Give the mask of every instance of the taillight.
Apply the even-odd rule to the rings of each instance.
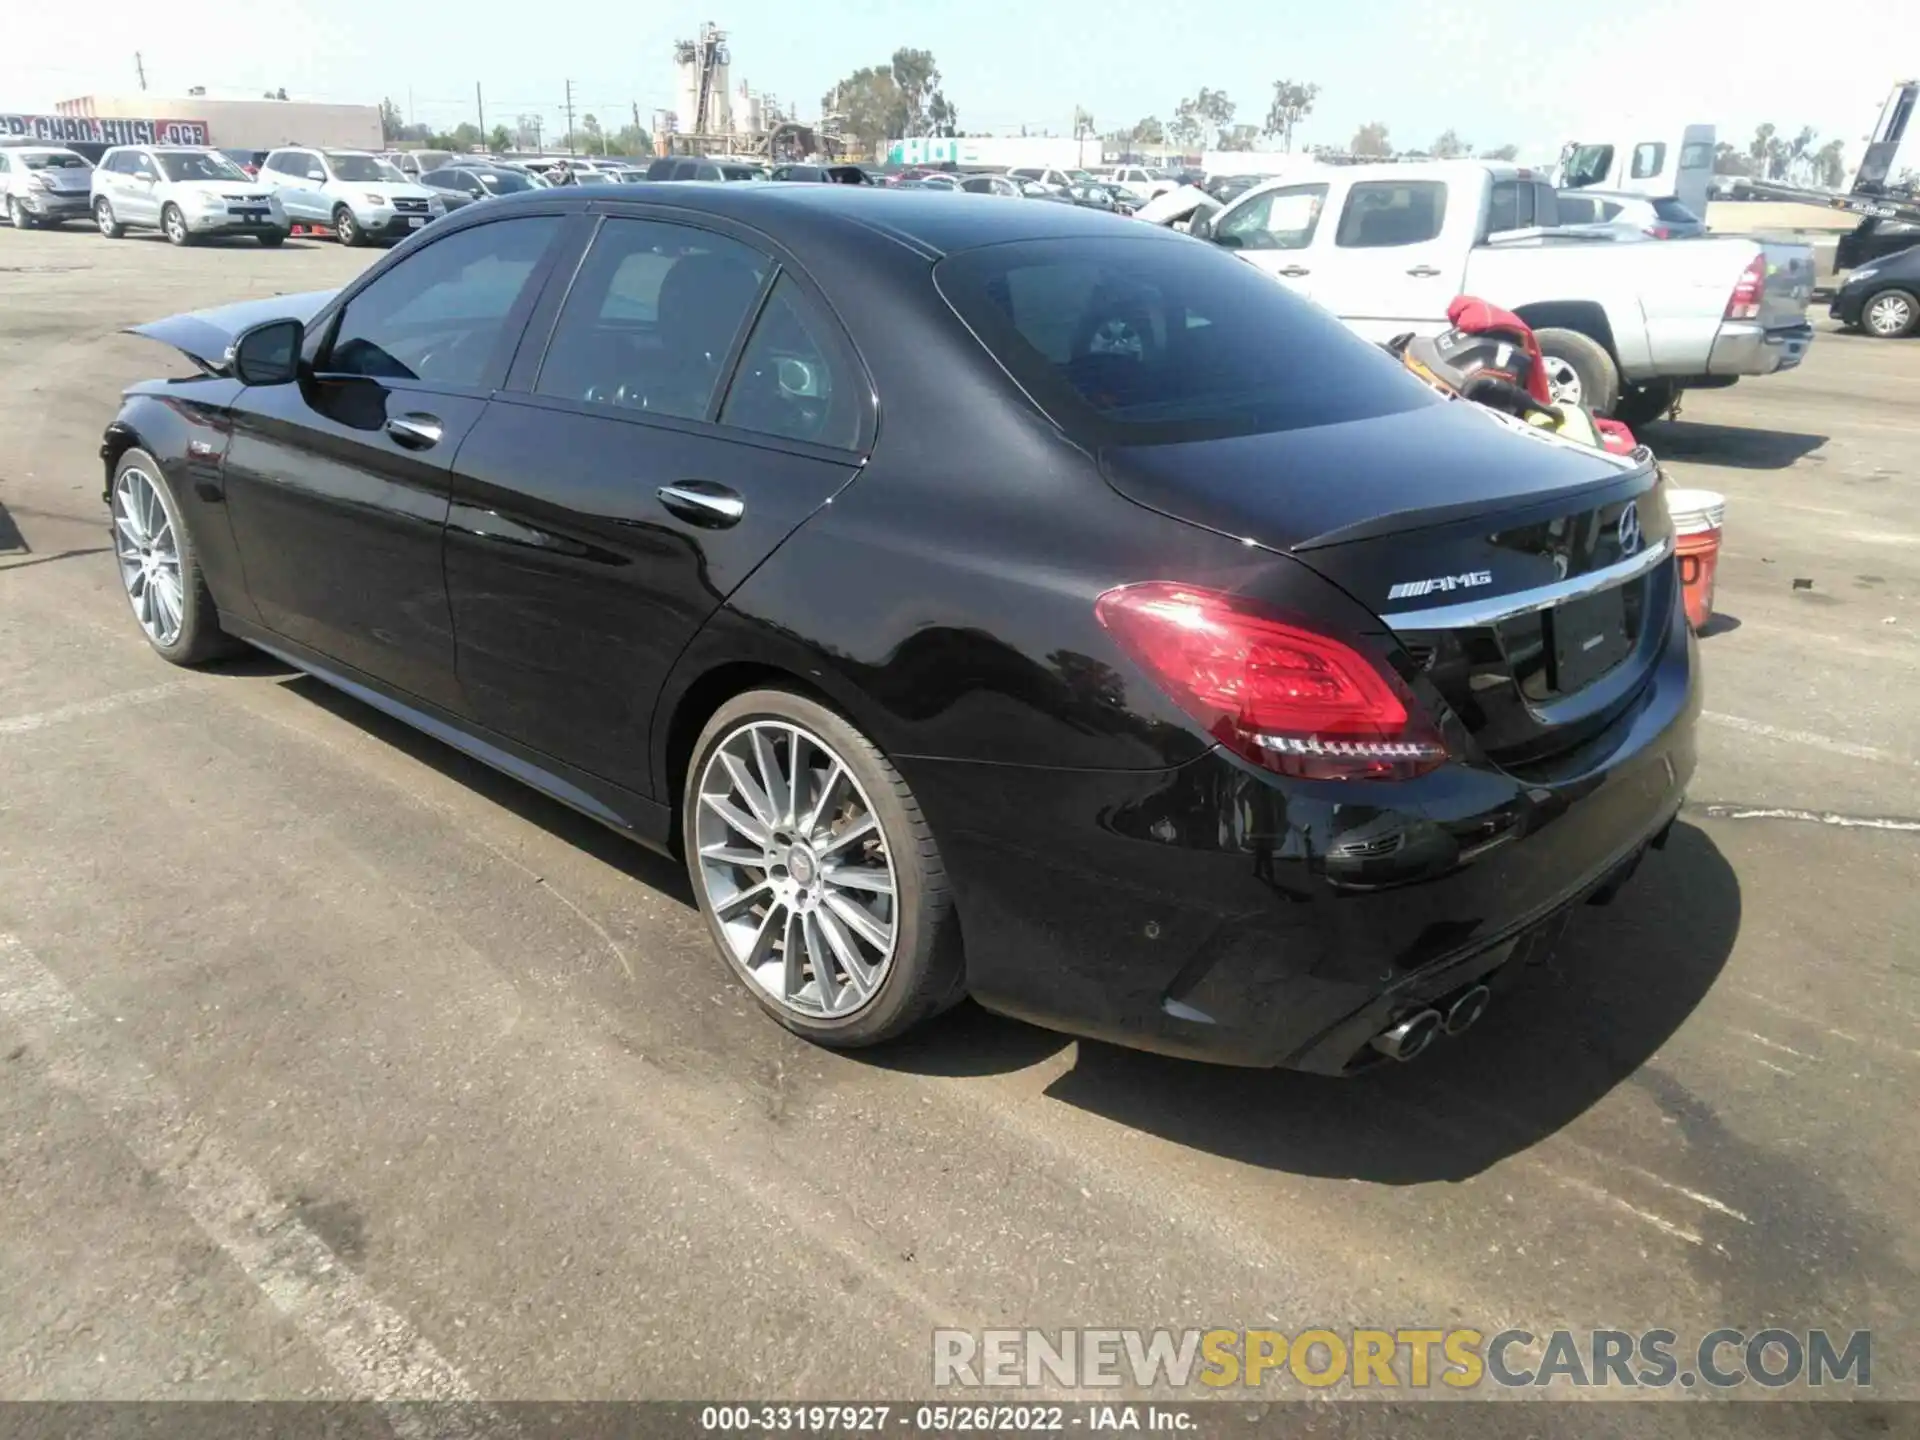
[[[1663,225],[1657,225],[1644,232],[1652,238],[1663,240],[1671,238],[1671,230]]]
[[[1438,767],[1448,756],[1443,741],[1402,680],[1340,640],[1275,619],[1226,594],[1172,582],[1149,582],[1110,589],[1096,601],[1096,616],[1137,664],[1215,739],[1249,761],[1287,776],[1323,780],[1412,778]]]
[[[1764,256],[1756,255],[1748,264],[1735,286],[1726,309],[1724,318],[1730,320],[1744,320],[1757,318],[1760,314],[1761,300],[1766,278],[1766,266]]]

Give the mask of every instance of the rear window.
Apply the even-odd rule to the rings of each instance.
[[[1655,215],[1662,220],[1675,223],[1698,224],[1700,218],[1675,198],[1658,198],[1652,202]]]
[[[38,152],[28,151],[23,153],[16,152],[27,170],[53,169],[70,169],[83,170],[91,168],[90,163],[78,154],[67,152]]]
[[[1443,401],[1379,349],[1360,339],[1329,314],[1223,250],[1184,237],[1036,240],[964,251],[941,262],[933,272],[942,294],[1001,364],[1063,429],[1091,444],[1160,444],[1264,433],[1368,419]]]

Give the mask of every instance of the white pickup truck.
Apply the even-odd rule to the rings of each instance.
[[[1190,223],[1190,232],[1226,247],[1333,312],[1364,337],[1380,342],[1408,332],[1435,334],[1446,328],[1447,305],[1458,295],[1471,294],[1519,314],[1537,333],[1556,398],[1639,424],[1669,411],[1683,388],[1715,388],[1798,365],[1813,338],[1805,310],[1813,292],[1814,262],[1810,246],[1717,237],[1631,242],[1555,230],[1557,194],[1543,173],[1491,162],[1448,161],[1316,169],[1262,185]]]

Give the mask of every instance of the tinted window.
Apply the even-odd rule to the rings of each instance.
[[[1306,248],[1317,229],[1328,187],[1322,184],[1281,188],[1255,196],[1222,217],[1213,228],[1213,238],[1234,248],[1270,250]]]
[[[857,445],[859,420],[849,362],[840,357],[835,330],[791,279],[778,279],[747,343],[728,389],[719,418],[720,423],[772,436],[849,448]]]
[[[702,181],[719,181],[723,178],[720,168],[716,165],[708,163],[702,163],[696,167],[693,178]]]
[[[674,173],[675,163],[672,159],[661,158],[652,162],[647,169],[647,178],[651,180],[663,180],[668,178]]]
[[[1675,223],[1694,224],[1700,223],[1699,218],[1675,198],[1658,198],[1652,202],[1655,215],[1662,220]]]
[[[1714,160],[1713,145],[1697,142],[1684,145],[1680,153],[1679,168],[1684,170],[1691,169],[1710,169]]]
[[[348,304],[333,337],[325,369],[335,372],[467,386],[484,386],[504,372],[507,348],[517,337],[514,309],[537,265],[563,224],[559,216],[531,216],[495,222],[456,232],[418,250],[373,281]]]
[[[1630,173],[1632,178],[1641,179],[1651,178],[1661,173],[1664,166],[1667,147],[1664,143],[1648,142],[1637,145],[1633,153]]]
[[[1600,214],[1599,218],[1603,221],[1612,221],[1618,218],[1624,210],[1624,206],[1618,202],[1606,201],[1599,204]]]
[[[1532,222],[1536,226],[1551,227],[1559,224],[1558,201],[1557,193],[1552,186],[1542,183],[1536,183],[1531,187],[1535,209]]]
[[[1491,185],[1487,229],[1490,235],[1519,228],[1518,209],[1518,198],[1519,184],[1511,181],[1500,181]]]
[[[947,258],[934,269],[940,290],[990,350],[1064,429],[1095,444],[1150,444],[1276,431],[1363,419],[1444,402],[1380,350],[1355,336],[1337,319],[1226,252],[1182,239],[1126,239],[1044,241],[982,247]]]
[[[1382,248],[1420,243],[1438,237],[1444,220],[1448,186],[1442,181],[1379,181],[1354,183],[1349,193],[1336,237],[1336,245],[1347,248]]]
[[[327,157],[334,179],[345,182],[375,182],[391,179],[381,161],[371,156],[330,152]]]
[[[70,169],[83,170],[91,168],[89,162],[78,154],[63,152],[26,152],[20,156],[23,168],[30,171],[49,169]]]
[[[1558,200],[1559,224],[1580,224],[1593,222],[1596,218],[1596,202],[1588,197],[1576,197],[1561,195]]]
[[[758,299],[769,262],[759,252],[726,237],[676,224],[613,218],[603,224],[570,289],[535,386],[538,393],[697,420],[707,416],[732,345]]]

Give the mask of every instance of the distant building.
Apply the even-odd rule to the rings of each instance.
[[[166,98],[140,92],[126,95],[96,95],[60,102],[56,108],[60,116],[101,119],[186,117],[206,123],[212,146],[264,150],[287,144],[375,150],[384,148],[379,106],[268,100],[222,100],[203,97]]]

